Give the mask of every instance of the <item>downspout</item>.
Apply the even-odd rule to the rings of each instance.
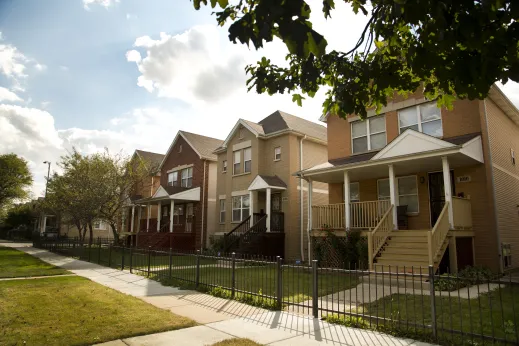
[[[201,241],[200,250],[203,250],[204,242],[204,224],[205,204],[205,199],[206,179],[206,166],[207,160],[204,160],[203,166],[204,166],[203,174],[203,178],[202,197],[202,214],[201,219],[202,223],[201,228]]]
[[[490,175],[492,190],[493,200],[494,218],[496,233],[498,256],[499,273],[503,273],[503,267],[501,249],[501,241],[500,237],[499,226],[497,216],[496,192],[494,175],[492,162],[492,153],[489,134],[488,119],[487,114],[486,99],[483,100],[486,130],[487,134],[486,139],[489,152],[489,156],[490,162],[489,161],[490,171]]]
[[[304,185],[303,180],[301,175],[300,180],[300,244],[301,260],[303,261],[305,260],[304,247],[304,193],[303,189]],[[303,142],[307,137],[306,135],[300,139],[300,171],[303,172]],[[308,233],[308,249],[310,249],[310,239]],[[307,257],[310,259],[310,256]]]

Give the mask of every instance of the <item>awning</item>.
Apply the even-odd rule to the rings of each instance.
[[[287,186],[285,182],[280,178],[277,175],[275,176],[257,175],[250,185],[248,189],[250,191],[263,190],[269,188],[279,190],[286,190]]]
[[[173,200],[176,202],[185,202],[200,201],[200,193],[201,189],[198,187],[183,191],[173,194],[169,195],[165,189],[161,185],[152,197],[147,198],[139,200],[134,202],[136,204],[157,204],[158,202],[169,201]]]

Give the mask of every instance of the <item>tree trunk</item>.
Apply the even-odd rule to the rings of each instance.
[[[92,223],[90,222],[88,223],[89,233],[89,237],[90,237],[89,241],[89,245],[92,245],[93,239],[93,230]]]
[[[110,223],[111,228],[113,233],[114,240],[114,244],[119,245],[119,234],[117,230],[116,224],[114,223]]]
[[[82,236],[81,243],[83,246],[85,242],[85,238],[87,229],[87,225],[84,225],[82,231]]]

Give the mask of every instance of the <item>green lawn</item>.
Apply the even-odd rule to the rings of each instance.
[[[249,339],[237,338],[232,338],[234,339],[229,339],[210,345],[213,346],[261,346],[261,344],[259,344]]]
[[[450,340],[450,332],[442,332],[440,328],[451,329],[471,333],[487,335],[519,343],[516,333],[519,333],[519,285],[495,290],[488,294],[482,294],[479,299],[459,299],[454,296],[437,296],[435,302],[439,335]],[[407,328],[407,322],[431,324],[430,296],[426,296],[395,294],[364,306],[364,313],[368,315],[389,318],[400,321],[395,325]],[[463,336],[464,340],[471,340],[471,336]]]
[[[0,278],[22,277],[39,276],[59,275],[68,273],[66,270],[53,266],[23,252],[15,249],[0,246]]]
[[[0,281],[0,345],[87,345],[122,338],[189,327],[196,324],[192,320],[172,314],[168,311],[157,308],[138,299],[118,292],[80,277],[69,276],[65,277],[46,278],[31,280]]]

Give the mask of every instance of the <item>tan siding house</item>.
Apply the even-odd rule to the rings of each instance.
[[[519,146],[519,112],[497,87],[493,86],[485,101],[456,100],[452,110],[440,109],[417,91],[404,100],[400,95],[389,101],[380,114],[370,111],[365,121],[352,114],[345,119],[332,115],[321,118],[328,124],[328,162],[302,171],[301,175],[311,184],[329,183],[329,199],[327,203],[317,203],[313,195],[310,220],[313,236],[323,236],[322,229],[332,229],[341,234],[345,231],[359,229],[368,238],[370,266],[434,266],[441,271],[455,271],[468,265],[484,265],[496,271],[519,267],[519,171],[514,158]]]
[[[326,128],[321,125],[278,111],[257,123],[241,119],[237,123],[221,146],[215,152],[218,156],[217,181],[217,230],[214,235],[226,237],[226,247],[228,251],[259,253],[267,255],[278,255],[292,259],[304,259],[308,252],[307,222],[301,220],[301,212],[305,213],[305,192],[308,188],[292,173],[326,161]],[[327,185],[323,184],[316,193],[323,202],[328,200]],[[254,237],[253,244],[245,244],[243,234],[262,233]]]

